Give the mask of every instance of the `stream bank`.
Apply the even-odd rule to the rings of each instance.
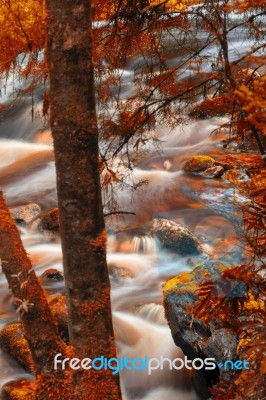
[[[265,353],[264,342],[266,321],[265,302],[265,278],[266,234],[265,230],[266,212],[265,196],[266,184],[266,168],[261,159],[253,159],[253,164],[248,157],[242,161],[241,172],[236,165],[240,162],[235,162],[226,177],[247,197],[242,206],[243,221],[242,226],[246,244],[246,259],[239,265],[234,264],[226,266],[221,262],[205,262],[198,265],[191,271],[180,274],[166,282],[163,287],[165,313],[175,342],[191,360],[203,360],[210,359],[215,360],[216,368],[212,370],[205,367],[194,371],[194,386],[201,400],[212,398],[222,400],[236,399],[263,400],[265,393],[265,376],[266,372],[264,367]]]

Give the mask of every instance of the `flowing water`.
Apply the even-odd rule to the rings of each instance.
[[[186,257],[175,257],[160,250],[150,231],[151,221],[154,216],[167,217],[185,225],[204,238],[205,258],[221,258],[224,251],[234,255],[235,261],[241,257],[240,241],[236,236],[235,228],[228,216],[229,203],[232,199],[232,190],[226,182],[215,180],[204,181],[202,178],[185,175],[182,171],[183,162],[188,155],[199,153],[220,155],[221,149],[209,134],[223,121],[213,120],[196,122],[186,128],[173,130],[169,133],[161,126],[159,134],[163,143],[160,153],[151,147],[147,157],[136,167],[134,174],[136,178],[147,180],[147,184],[142,187],[133,194],[125,192],[118,193],[118,199],[121,209],[131,210],[137,215],[120,217],[120,223],[125,229],[116,234],[109,220],[108,263],[110,270],[115,267],[119,275],[114,278],[111,273],[113,318],[116,333],[119,357],[125,355],[129,358],[149,356],[156,357],[164,356],[172,359],[183,356],[181,350],[175,346],[164,315],[161,288],[163,282],[170,277],[191,269],[191,261]],[[16,139],[2,138],[0,144],[0,183],[3,187],[8,204],[13,206],[36,201],[44,211],[56,205],[55,175],[52,146],[33,142],[26,137],[22,142]],[[155,371],[149,376],[146,371],[126,371],[121,374],[125,400],[138,399],[155,400],[163,397],[167,399],[197,400],[197,396],[190,387],[189,378],[184,371],[171,371],[167,369]],[[62,271],[61,249],[59,239],[52,239],[40,232],[34,223],[27,227],[20,227],[23,242],[34,264],[37,275],[52,267]],[[4,277],[0,274],[1,321],[0,326],[18,320],[18,316],[13,309],[10,295]],[[9,356],[2,354],[1,369],[1,385],[8,381],[27,375]],[[51,286],[53,293],[62,292],[62,287],[55,284]],[[125,276],[120,277],[119,271],[127,271]],[[215,204],[220,206],[219,213]]]
[[[238,228],[239,222],[234,213],[234,200],[238,195],[238,202],[242,200],[227,181],[219,180],[205,180],[200,177],[184,174],[181,168],[189,155],[200,154],[212,155],[219,160],[222,153],[222,147],[216,137],[210,134],[224,122],[223,119],[213,119],[193,122],[189,125],[171,130],[163,126],[156,128],[161,145],[160,152],[150,144],[146,157],[135,167],[131,179],[148,181],[133,194],[124,190],[117,194],[119,209],[130,211],[136,215],[120,216],[117,221],[121,230],[116,233],[113,218],[105,218],[109,234],[108,243],[108,264],[110,271],[115,270],[116,274],[111,273],[113,321],[117,339],[118,355],[130,358],[147,356],[156,357],[164,356],[172,359],[183,356],[181,350],[175,346],[163,310],[161,285],[169,278],[181,272],[190,270],[198,261],[197,257],[188,257],[174,256],[162,250],[151,235],[152,218],[160,216],[184,224],[200,237],[204,251],[203,255],[199,256],[201,261],[210,259],[222,261],[226,264],[237,263],[241,260],[243,249],[241,233]],[[57,206],[57,202],[52,144],[49,144],[50,132],[40,135],[37,131],[43,127],[42,119],[31,120],[31,112],[32,98],[24,97],[6,112],[0,123],[0,184],[3,188],[9,207],[35,202],[45,211]],[[163,398],[169,400],[196,400],[197,396],[191,388],[188,376],[184,370],[174,371],[165,369],[155,371],[149,376],[146,371],[123,371],[121,375],[124,400],[155,400]],[[37,223],[20,227],[22,239],[27,251],[31,258],[38,276],[51,267],[62,271],[62,258],[59,238],[52,238],[38,230]],[[18,320],[4,276],[0,272],[0,328],[8,323]],[[0,384],[29,375],[8,355],[1,353],[0,376]],[[125,74],[125,84],[122,89],[129,95],[132,88],[133,73],[129,71]],[[52,293],[62,293],[62,284],[49,285]],[[39,93],[34,100],[38,107]]]

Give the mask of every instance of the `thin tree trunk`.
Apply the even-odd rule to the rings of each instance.
[[[258,147],[261,154],[261,156],[265,164],[266,164],[266,157],[265,150],[264,148],[258,132],[255,126],[255,125],[250,122],[248,122],[253,135],[254,136]]]
[[[229,82],[232,88],[235,89],[236,85],[235,81],[232,74],[231,68],[231,64],[229,58],[228,38],[227,23],[227,11],[223,12],[223,29],[220,42],[224,61],[224,71],[227,82]]]
[[[0,253],[2,268],[16,302],[23,327],[25,337],[28,341],[34,362],[35,372],[37,376],[44,373],[54,375],[53,364],[53,358],[56,353],[64,353],[65,347],[59,336],[56,323],[52,315],[46,299],[45,294],[37,278],[31,263],[23,246],[19,233],[7,207],[2,192],[0,192]]]
[[[98,159],[98,132],[95,108],[92,53],[92,38],[90,2],[86,0],[46,0],[48,38],[47,51],[50,76],[50,119],[54,142],[58,197],[60,230],[63,254],[63,262],[68,302],[69,328],[70,340],[79,358],[86,357],[92,358],[101,356],[116,357],[110,303],[110,287],[106,259],[106,235],[103,216]],[[73,395],[73,399],[119,400],[121,396],[118,375],[112,375],[107,371],[93,371],[84,379],[85,373],[76,374],[76,391]],[[90,386],[91,396],[86,386],[85,379],[89,379],[94,383]]]

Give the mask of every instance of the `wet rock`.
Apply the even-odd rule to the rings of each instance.
[[[131,271],[124,267],[113,265],[108,266],[110,278],[112,279],[116,282],[129,278],[133,278],[133,275]]]
[[[153,220],[153,233],[155,237],[159,240],[162,247],[180,255],[191,255],[200,253],[199,244],[200,244],[197,238],[193,235],[191,231],[185,227],[173,221],[167,220],[162,218],[158,218]]]
[[[45,214],[41,219],[40,225],[40,229],[43,230],[47,230],[55,232],[59,232],[59,221],[58,208],[54,208],[54,209]]]
[[[202,155],[192,156],[189,160],[188,159],[184,165],[184,170],[185,172],[189,172],[196,173],[201,172],[209,168],[212,168],[215,164],[215,160],[211,157]]]
[[[224,172],[225,171],[223,167],[221,166],[214,166],[209,168],[207,168],[204,172],[203,170],[202,176],[205,178],[211,179],[216,178],[220,178]]]
[[[225,179],[229,181],[234,184],[236,184],[240,182],[245,182],[250,181],[250,177],[249,176],[245,170],[241,168],[242,169],[233,169],[226,171],[223,175],[223,179]]]
[[[223,278],[222,273],[231,267],[225,267],[221,264],[209,262],[195,268],[191,273],[187,272],[180,275],[166,282],[163,288],[164,304],[167,319],[176,345],[180,347],[190,360],[197,358],[204,360],[206,358],[215,358],[217,365],[216,370],[206,370],[204,369],[195,371],[194,384],[196,390],[201,399],[206,399],[210,398],[209,387],[224,379],[230,381],[235,371],[229,369],[225,369],[218,364],[223,363],[227,360],[234,360],[238,359],[237,350],[239,337],[235,329],[229,316],[221,322],[213,318],[209,320],[205,318],[198,319],[195,317],[196,303],[199,297],[205,290],[206,300],[204,308],[208,313],[208,307],[212,308],[211,295],[216,299],[231,298],[245,298],[247,291],[246,285],[241,280],[227,279]],[[210,294],[208,298],[208,290]]]
[[[44,285],[51,283],[63,281],[64,279],[63,273],[54,268],[50,268],[42,273],[40,277],[41,281]]]
[[[35,203],[29,203],[29,204],[18,206],[20,207],[14,207],[10,208],[10,212],[12,216],[13,219],[18,223],[30,224],[34,219],[36,219],[41,212],[41,209],[39,205]]]
[[[51,309],[51,311],[57,323],[58,327],[59,334],[62,339],[68,343],[69,342],[68,323],[68,318],[66,300],[66,296],[62,295],[53,295],[48,297],[48,303]]]
[[[15,358],[17,362],[29,372],[33,372],[33,366],[34,366],[32,357],[27,340],[25,338],[23,332],[22,324],[18,323],[16,324],[9,325],[3,328],[0,333],[0,347],[7,352],[13,357]]]
[[[24,380],[20,380],[14,381],[9,382],[3,386],[2,390],[6,400],[35,400],[35,390],[36,386],[35,382],[22,379]]]

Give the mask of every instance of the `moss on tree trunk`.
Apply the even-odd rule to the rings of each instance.
[[[59,211],[59,226],[62,242],[64,270],[68,300],[69,331],[71,343],[74,347],[78,357],[94,357],[101,356],[112,357],[116,356],[112,323],[110,301],[110,286],[106,260],[106,235],[102,208],[98,153],[98,132],[95,108],[92,50],[91,10],[89,1],[79,0],[62,2],[61,0],[46,0],[48,37],[47,49],[50,78],[50,119],[54,142]],[[120,399],[119,377],[94,371],[90,374],[94,387],[89,390],[96,390],[94,399]],[[76,388],[77,394],[72,399],[87,396],[86,379],[84,372],[76,375],[77,383]],[[107,392],[103,387],[108,387]]]

